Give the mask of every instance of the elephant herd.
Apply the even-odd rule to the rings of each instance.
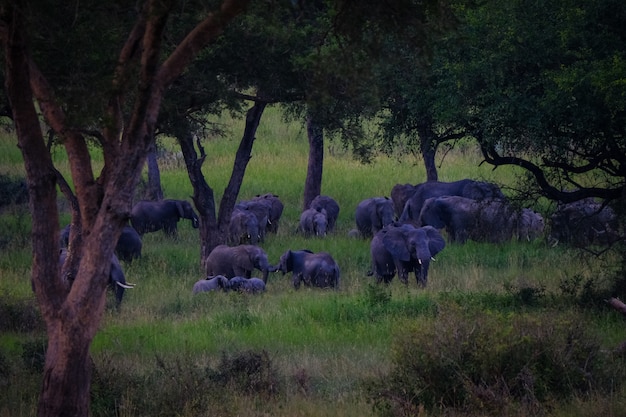
[[[371,274],[380,283],[390,283],[395,275],[406,285],[411,272],[421,288],[427,285],[430,261],[447,246],[442,230],[448,242],[462,244],[469,240],[497,243],[513,240],[533,240],[543,234],[545,224],[541,215],[529,208],[517,208],[510,203],[497,185],[487,182],[465,179],[454,182],[430,181],[416,185],[395,184],[389,197],[372,197],[361,200],[354,212],[355,229],[350,231],[349,236],[370,239]],[[274,272],[291,273],[294,288],[305,286],[338,289],[340,282],[340,269],[332,256],[326,252],[314,253],[308,250],[286,250],[275,265],[271,264],[266,253],[259,245],[268,233],[276,233],[284,205],[276,195],[270,193],[237,203],[231,216],[227,244],[218,246],[202,261],[207,277],[194,284],[193,293],[221,290],[257,293],[265,291],[269,274]],[[117,304],[121,302],[125,289],[133,286],[126,283],[119,261],[129,262],[141,256],[143,234],[160,230],[170,236],[176,236],[179,219],[189,219],[196,229],[200,223],[190,203],[183,200],[139,201],[131,211],[130,225],[124,228],[116,245],[109,280],[115,291]],[[590,198],[572,203],[559,205],[550,218],[550,232],[548,240],[551,244],[565,243],[577,246],[612,243],[619,238],[616,214],[610,209]],[[298,231],[306,237],[324,237],[335,229],[340,207],[332,197],[320,195],[300,215]],[[69,225],[61,231],[61,247],[67,247],[70,230]],[[61,265],[67,254],[65,249],[61,254]],[[252,276],[255,271],[260,271],[260,278]]]

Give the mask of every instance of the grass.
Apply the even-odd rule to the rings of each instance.
[[[243,200],[264,192],[276,192],[286,206],[277,235],[269,235],[263,246],[274,264],[286,249],[328,250],[337,260],[341,269],[341,290],[336,292],[307,289],[293,290],[289,275],[271,274],[266,293],[256,297],[229,293],[191,294],[192,284],[202,277],[197,230],[181,221],[177,241],[156,233],[144,236],[143,258],[124,266],[127,280],[137,286],[127,292],[120,312],[108,309],[91,349],[99,374],[93,415],[141,416],[146,415],[320,416],[327,415],[364,416],[375,415],[362,384],[369,379],[385,377],[393,366],[394,342],[406,329],[435,321],[440,313],[453,305],[475,311],[506,315],[528,314],[548,320],[579,314],[608,351],[626,339],[624,320],[613,311],[579,308],[585,282],[593,281],[598,293],[604,289],[611,273],[602,261],[563,247],[551,248],[542,239],[532,242],[511,242],[499,245],[470,242],[464,245],[449,244],[431,265],[428,288],[418,289],[414,280],[405,288],[396,280],[388,287],[377,287],[367,274],[370,268],[369,241],[348,238],[356,205],[366,197],[388,195],[394,183],[418,183],[426,180],[422,163],[412,155],[377,156],[372,164],[362,165],[333,141],[326,145],[322,193],[333,196],[341,206],[336,233],[324,239],[306,239],[295,233],[302,202],[308,147],[304,127],[296,123],[284,123],[278,110],[270,107],[263,117],[239,198]],[[6,388],[0,398],[0,416],[34,416],[41,374],[25,365],[23,356],[46,335],[35,322],[30,331],[4,331],[0,335],[0,384]],[[29,279],[31,257],[28,236],[30,222],[25,206],[14,206],[0,213],[0,276],[0,305],[16,306],[33,299]],[[260,395],[236,395],[220,389],[223,399],[200,398],[194,392],[211,391],[209,375],[215,375],[224,355],[247,351],[267,352],[281,389],[279,396],[268,399]],[[227,137],[210,139],[204,144],[208,156],[202,170],[218,201],[227,183],[242,130],[240,122],[222,119],[230,124]],[[478,153],[470,147],[461,147],[438,159],[440,180],[448,181],[469,177],[513,185],[518,173],[500,168],[496,172],[481,164]],[[163,137],[161,173],[165,197],[189,199],[192,191],[174,141]],[[553,408],[551,415],[594,415],[592,410],[603,410],[616,415],[626,407],[612,396],[598,393],[590,397],[577,397]],[[0,136],[0,174],[20,174],[23,170],[14,139],[8,134]],[[67,172],[67,162],[59,148],[55,150],[55,160],[61,172]],[[164,399],[181,406],[176,412],[169,409]]]

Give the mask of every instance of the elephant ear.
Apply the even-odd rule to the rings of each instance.
[[[382,241],[385,248],[393,257],[402,261],[410,261],[411,256],[403,235],[401,231],[397,230],[390,230],[385,232],[382,238]]]
[[[428,246],[432,257],[445,248],[445,241],[442,236],[440,232],[435,228],[431,226],[425,226],[421,228],[425,233],[427,238]]]

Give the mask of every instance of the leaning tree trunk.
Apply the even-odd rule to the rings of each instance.
[[[185,162],[189,178],[194,191],[193,200],[200,219],[199,233],[200,239],[200,261],[206,258],[214,247],[225,241],[225,236],[220,236],[217,224],[216,213],[216,208],[213,189],[207,183],[202,172],[202,166],[207,156],[199,140],[197,144],[200,155],[196,152],[193,141],[193,137],[188,126],[176,136],[177,137]]]
[[[315,120],[312,115],[307,118],[307,133],[309,144],[309,154],[307,172],[305,183],[303,199],[303,210],[307,209],[314,198],[321,194],[321,189],[323,169],[324,149],[323,129]]]

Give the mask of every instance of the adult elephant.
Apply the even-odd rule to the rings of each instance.
[[[195,283],[192,289],[192,294],[196,294],[206,292],[221,290],[225,292],[230,289],[229,280],[221,274],[216,276],[210,276],[205,279],[200,280]]]
[[[326,235],[328,228],[328,222],[326,210],[317,211],[316,209],[311,208],[302,212],[299,221],[299,231],[303,233],[305,237],[309,237],[313,236],[322,237]]]
[[[314,253],[308,250],[287,250],[280,258],[278,269],[284,274],[292,271],[292,282],[295,289],[299,288],[302,282],[307,286],[338,289],[340,282],[340,270],[338,265],[329,253],[325,252]]]
[[[229,286],[232,290],[244,293],[255,294],[265,292],[266,288],[266,284],[262,279],[255,277],[248,278],[239,276],[237,276],[229,279]]]
[[[228,278],[239,276],[250,278],[253,270],[257,269],[263,273],[263,282],[267,282],[269,272],[274,272],[278,269],[269,263],[267,255],[263,249],[255,245],[240,245],[231,247],[226,245],[217,245],[211,252],[204,261],[204,265],[208,276],[219,275],[223,275]]]
[[[131,226],[128,225],[123,228],[115,248],[115,252],[119,260],[130,263],[134,259],[140,258],[142,253],[142,239],[136,230]]]
[[[277,195],[270,193],[265,193],[267,194],[258,195],[253,198],[252,201],[258,201],[263,203],[269,205],[269,215],[267,228],[267,232],[272,233],[277,233],[280,218],[281,218],[284,207],[284,205]]]
[[[372,197],[361,201],[357,206],[355,213],[355,219],[358,230],[363,237],[371,237],[385,226],[394,222],[394,209],[392,200],[386,197]]]
[[[340,211],[340,207],[336,200],[329,196],[323,195],[318,195],[310,202],[309,208],[312,208],[318,211],[325,210],[328,222],[328,226],[327,231],[331,232],[334,230],[338,216]]]
[[[123,228],[115,248],[115,253],[119,260],[130,263],[134,259],[140,258],[142,251],[142,241],[140,236],[134,228],[128,225]],[[70,225],[66,225],[60,232],[60,243],[61,247],[67,247],[69,243]]]
[[[592,198],[588,198],[574,202],[560,205],[550,218],[550,227],[549,242],[554,246],[560,243],[570,244],[577,247],[585,247],[593,244],[608,245],[619,239],[617,217],[613,209],[598,202]]]
[[[378,282],[390,283],[397,271],[399,278],[404,284],[408,284],[408,274],[414,272],[418,286],[425,287],[428,281],[428,275],[430,262],[445,246],[445,241],[437,229],[431,226],[417,227],[410,224],[394,224],[385,227],[374,235],[370,245],[370,251],[372,262],[373,272]]]
[[[543,234],[545,227],[545,222],[542,215],[529,208],[523,208],[517,215],[516,225],[514,233],[519,240],[524,240],[531,241],[537,238]]]
[[[237,209],[237,208],[232,212],[229,227],[229,241],[232,245],[247,244],[257,245],[261,238],[261,228],[257,217],[252,211]]]
[[[259,242],[264,242],[267,228],[270,221],[271,206],[269,202],[261,200],[250,200],[246,201],[241,201],[235,205],[235,210],[238,210],[248,212],[252,214],[257,218],[258,228]]]
[[[445,229],[451,242],[463,243],[469,239],[483,242],[498,243],[510,240],[514,237],[519,238],[516,234],[523,216],[523,212],[515,209],[503,199],[490,199],[478,200],[457,196],[444,196],[427,199],[422,209],[419,219],[419,224],[432,226],[438,229]],[[532,227],[528,225],[524,227]]]
[[[459,196],[476,200],[481,200],[489,198],[506,199],[498,186],[492,183],[468,179],[464,179],[453,182],[448,182],[430,181],[416,185],[413,195],[406,202],[399,220],[401,222],[413,222],[419,226],[418,220],[424,202],[429,198],[443,196]]]
[[[198,218],[190,203],[184,200],[167,199],[158,201],[141,201],[135,204],[131,212],[131,224],[140,235],[151,232],[162,230],[169,236],[176,236],[177,232],[177,223],[182,218],[191,220],[192,226],[197,229],[199,225]]]
[[[118,259],[116,255],[112,255],[109,276],[109,285],[115,294],[116,306],[118,309],[121,304],[126,289],[134,288],[134,285],[126,282],[125,275]],[[66,247],[60,250],[59,259],[59,268],[60,270],[63,266],[68,255]]]

